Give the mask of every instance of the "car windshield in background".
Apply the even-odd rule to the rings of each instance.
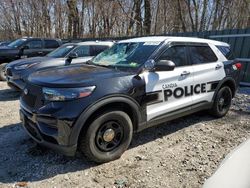
[[[18,39],[14,41],[7,45],[7,46],[11,47],[16,48],[20,47],[23,43],[27,41],[27,39]]]
[[[136,68],[143,64],[150,56],[153,53],[160,43],[161,42],[133,42],[129,43],[119,43],[110,48],[110,49],[106,50],[95,57],[92,61],[92,63],[97,65],[104,66],[124,67],[129,68]]]
[[[74,49],[76,45],[64,45],[60,47],[46,55],[49,57],[58,58],[62,58],[66,56],[70,51]]]

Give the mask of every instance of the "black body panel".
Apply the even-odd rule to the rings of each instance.
[[[75,146],[80,132],[84,126],[87,126],[86,122],[99,108],[107,108],[111,103],[115,103],[118,108],[121,108],[125,105],[134,117],[135,124],[139,126],[146,121],[146,112],[145,108],[146,106],[141,103],[145,94],[145,84],[144,80],[133,72],[127,72],[98,66],[88,65],[72,65],[72,66],[39,71],[29,76],[28,82],[25,88],[29,92],[26,94],[23,93],[20,100],[21,106],[21,110],[26,118],[27,118],[25,114],[30,114],[33,123],[38,131],[40,136],[40,140],[46,141],[49,138],[54,140],[55,144],[66,146]],[[90,96],[76,100],[60,102],[49,102],[45,101],[42,91],[43,87],[59,88],[78,87],[86,87],[89,86],[96,86],[96,88]],[[47,128],[53,126],[52,130]],[[26,128],[27,131],[31,131]]]

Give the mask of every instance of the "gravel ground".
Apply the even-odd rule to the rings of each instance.
[[[18,113],[19,105],[18,98],[19,94],[9,89],[4,82],[0,82],[0,166],[0,187],[105,187],[165,187],[163,188],[188,187],[193,188],[200,187],[204,183],[205,179],[212,175],[224,157],[235,147],[250,137],[250,88],[241,89],[234,100],[232,108],[226,117],[219,119],[215,119],[207,115],[203,112],[175,120],[159,126],[148,129],[135,135],[130,147],[119,160],[100,165],[88,162],[79,152],[75,158],[69,158],[54,152],[50,150],[38,147],[27,135],[21,127]]]

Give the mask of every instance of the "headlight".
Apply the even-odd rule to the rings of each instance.
[[[43,92],[45,99],[45,100],[50,101],[63,101],[77,99],[89,96],[93,92],[96,87],[97,86],[89,86],[91,87],[75,88],[43,88]]]
[[[37,64],[39,62],[35,63],[29,64],[18,65],[14,67],[16,71],[17,70],[21,70],[29,68]]]

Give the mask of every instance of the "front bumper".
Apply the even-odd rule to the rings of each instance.
[[[21,107],[20,113],[20,117],[24,128],[30,136],[32,138],[38,143],[54,150],[63,154],[67,156],[74,156],[77,148],[77,145],[68,145],[67,142],[70,131],[71,130],[67,129],[68,125],[65,125],[63,121],[59,121],[52,118],[37,116],[36,114],[32,113]],[[55,124],[57,126],[51,126],[52,124],[54,125]]]

